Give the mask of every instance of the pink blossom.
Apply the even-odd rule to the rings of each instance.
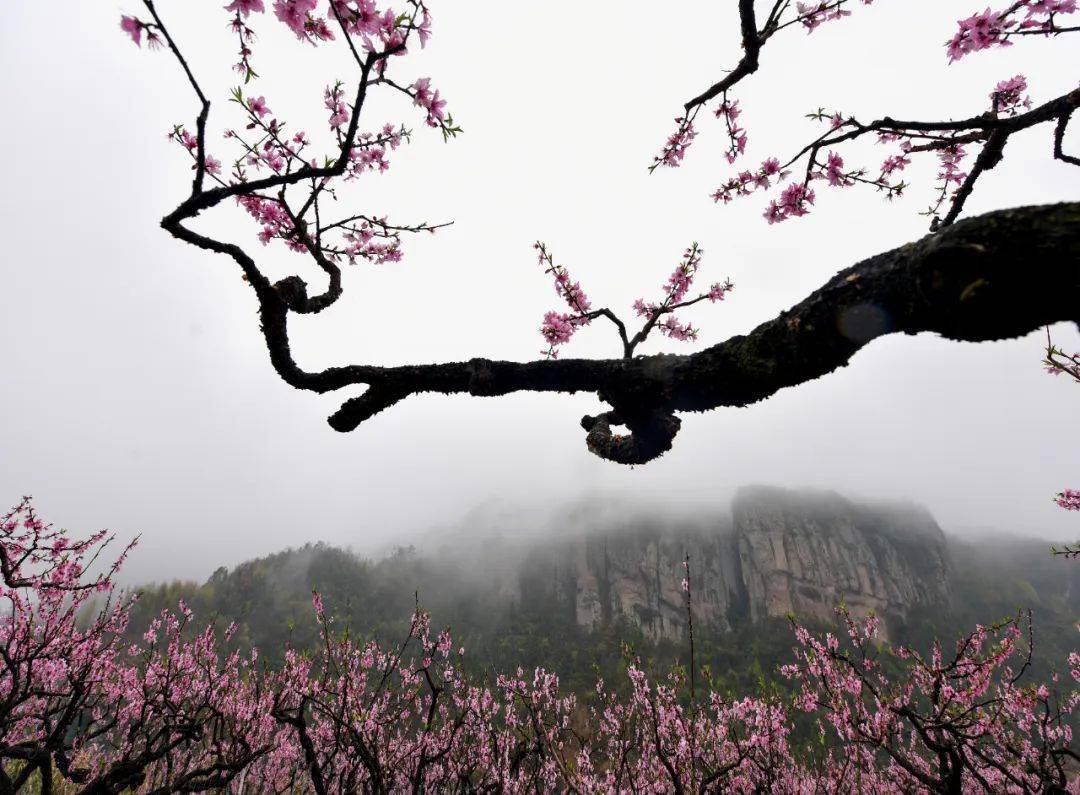
[[[335,38],[323,18],[314,17],[313,13],[318,5],[318,0],[275,0],[274,7],[275,16],[300,39],[308,41],[314,44],[316,40],[329,40]]]
[[[265,9],[263,0],[234,0],[224,7],[226,10],[240,14],[245,17],[249,16],[253,12],[263,13]]]
[[[1076,13],[1078,7],[1077,0],[1029,0],[1026,4],[1027,8],[1027,16],[1031,17],[1039,15],[1064,14]]]
[[[958,60],[967,54],[988,48],[995,45],[1004,46],[1010,44],[1004,36],[1007,22],[1002,15],[989,9],[958,21],[958,31],[946,46],[950,61]]]
[[[1023,94],[1027,89],[1027,79],[1022,75],[1017,75],[1009,79],[999,82],[990,94],[991,106],[994,112],[1010,115],[1016,115],[1021,107],[1031,108],[1031,99]]]
[[[729,143],[725,157],[728,163],[733,163],[745,150],[748,138],[745,130],[735,122],[741,114],[738,100],[729,100],[726,94],[715,112],[716,117],[724,120]]]
[[[779,160],[774,157],[764,160],[755,173],[747,170],[731,178],[718,188],[712,195],[713,200],[717,202],[729,203],[736,197],[749,195],[756,189],[766,190],[771,186],[773,177],[781,179],[787,177],[787,172],[782,172]]]
[[[809,213],[808,205],[813,205],[815,197],[814,191],[809,189],[803,183],[791,183],[781,194],[779,201],[772,201],[766,210],[764,216],[770,224],[780,222],[792,217],[800,217]]]
[[[950,183],[962,184],[968,174],[961,169],[963,159],[966,157],[966,152],[962,145],[952,145],[939,152],[938,156],[941,164],[941,169],[938,174],[938,178],[946,185]]]
[[[988,8],[982,12],[958,21],[958,31],[946,45],[950,61],[955,61],[967,54],[996,46],[1009,46],[1013,35],[1042,33],[1050,36],[1061,31],[1056,23],[1055,16],[1075,13],[1078,7],[1076,0],[1019,0],[999,13]],[[1018,16],[1020,11],[1026,12],[1022,21]]]
[[[274,7],[275,16],[301,39],[307,39],[306,26],[311,15],[317,6],[317,0],[276,0]]]
[[[709,302],[716,302],[724,299],[725,296],[734,289],[734,285],[729,279],[724,282],[719,282],[712,284],[707,295]]]
[[[261,118],[270,112],[265,100],[265,97],[261,96],[255,98],[249,98],[249,108],[251,112]]]
[[[699,332],[688,323],[682,324],[673,316],[669,315],[657,324],[657,327],[664,336],[680,341],[696,341],[698,337]]]
[[[888,157],[883,163],[881,170],[882,174],[887,176],[897,171],[903,170],[906,166],[910,165],[912,160],[903,153]]]
[[[660,155],[656,156],[652,168],[659,166],[679,167],[687,151],[697,134],[691,121],[683,117],[675,118],[677,130],[669,136]]]
[[[324,103],[326,108],[331,111],[331,115],[329,119],[329,126],[333,129],[338,129],[344,125],[349,121],[350,115],[344,100],[343,92],[339,83],[332,88],[328,87],[325,91],[324,98]]]
[[[541,334],[552,348],[559,346],[568,342],[581,323],[575,316],[550,311],[544,314],[544,320],[541,330]]]
[[[426,122],[429,126],[438,127],[445,119],[444,109],[447,104],[445,100],[441,99],[439,91],[430,87],[430,78],[420,78],[414,82],[411,87],[414,93],[414,104],[425,109],[428,113]]]
[[[556,292],[566,303],[572,311],[570,314],[551,311],[545,313],[541,333],[549,347],[545,354],[552,358],[556,358],[558,346],[565,344],[579,328],[590,324],[592,317],[590,313],[591,305],[579,282],[572,281],[568,270],[563,266],[556,263],[544,244],[537,242],[534,246],[538,253],[538,262],[553,279]]]
[[[827,161],[825,173],[825,178],[831,186],[849,186],[855,184],[848,175],[843,171],[844,161],[842,157],[837,153],[833,151],[829,151],[827,155]]]
[[[1080,490],[1066,489],[1055,497],[1055,503],[1063,509],[1080,511]]]
[[[141,40],[143,28],[145,27],[143,23],[133,16],[123,15],[120,22],[121,29],[130,36],[132,40],[136,45],[141,47]]]
[[[823,23],[850,15],[850,12],[841,8],[838,2],[824,2],[808,3],[796,2],[800,23],[810,32],[814,30]]]
[[[431,35],[431,18],[426,8],[424,8],[421,24],[416,27],[416,30],[421,43],[421,47],[424,48]]]

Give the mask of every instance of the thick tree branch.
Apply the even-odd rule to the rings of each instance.
[[[877,337],[892,333],[934,332],[950,340],[977,342],[1019,337],[1051,323],[1080,320],[1080,202],[1006,209],[963,220],[939,233],[873,257],[843,271],[796,306],[743,337],[734,338],[692,356],[674,368],[672,408],[679,410],[705,410],[719,406],[748,405],[785,388],[812,380],[845,365],[856,351]]]
[[[751,332],[690,356],[630,357],[642,334],[629,339],[622,324],[606,310],[594,311],[616,322],[627,356],[617,360],[568,360],[521,363],[474,359],[468,362],[390,367],[351,365],[309,373],[293,359],[288,334],[288,313],[319,313],[341,296],[341,273],[332,252],[323,251],[317,201],[322,179],[344,175],[357,138],[359,118],[375,68],[405,43],[369,53],[361,63],[356,96],[336,159],[321,168],[305,163],[298,170],[209,189],[202,188],[204,126],[208,104],[186,63],[154,11],[152,0],[143,0],[202,102],[193,193],[162,220],[162,226],[179,240],[234,259],[257,295],[262,330],[275,371],[293,387],[323,393],[354,385],[367,385],[366,393],[346,401],[330,419],[331,427],[344,432],[410,395],[431,392],[496,396],[518,391],[594,392],[614,410],[583,419],[589,450],[602,457],[625,464],[644,463],[668,451],[681,424],[674,412],[746,405],[844,366],[858,349],[883,333],[932,331],[952,339],[977,340],[1017,336],[1058,320],[1076,320],[1080,312],[1080,204],[1019,208],[973,218],[912,244],[878,255],[843,272],[798,305]],[[304,279],[294,275],[272,283],[242,248],[195,232],[188,224],[201,213],[233,197],[267,198],[259,192],[273,189],[290,218],[292,233],[329,279],[324,293],[310,296]],[[887,117],[869,126],[847,121],[854,129],[818,139],[814,149],[877,130],[902,129],[979,134],[987,140],[956,205],[960,205],[978,174],[995,166],[1009,135],[1038,122],[1056,120],[1055,156],[1073,163],[1060,149],[1067,122],[1080,101],[1079,89],[1025,113],[1003,117],[993,114],[955,122],[896,122]],[[777,31],[786,0],[775,3],[762,31],[757,31],[753,0],[739,0],[744,57],[736,70],[686,106],[695,109],[755,69],[761,44]],[[313,191],[299,212],[292,211],[285,198],[286,187],[310,180]],[[310,232],[304,215],[316,206],[315,231]],[[628,435],[614,434],[612,426],[626,426]]]
[[[1080,166],[1080,158],[1065,153],[1063,149],[1064,137],[1072,115],[1070,111],[1069,113],[1064,113],[1058,117],[1054,135],[1054,154],[1055,158],[1076,166]]]
[[[740,26],[743,54],[736,67],[723,78],[698,95],[684,103],[684,111],[688,113],[724,92],[745,77],[756,72],[759,64],[758,60],[761,44],[764,39],[757,31],[754,0],[739,0]],[[766,35],[772,32],[767,30]]]
[[[822,150],[838,146],[870,134],[884,134],[907,139],[907,143],[925,139],[926,143],[914,145],[907,152],[943,150],[958,144],[981,143],[979,153],[971,169],[949,200],[949,209],[943,219],[936,215],[938,207],[934,207],[926,214],[934,214],[931,231],[950,225],[958,218],[978,179],[1002,160],[1005,145],[1012,135],[1048,122],[1056,122],[1054,141],[1054,156],[1067,162],[1075,159],[1061,152],[1061,143],[1066,125],[1080,103],[1080,89],[1075,89],[1025,112],[1012,115],[1000,115],[992,112],[960,120],[938,121],[898,121],[888,116],[865,124],[852,117],[843,120],[837,129],[821,136],[800,149],[779,167],[784,171],[806,157],[804,186],[810,188],[814,179],[820,178],[824,166],[819,157]],[[852,173],[850,183],[861,182],[899,193],[904,183],[890,187],[886,181],[864,179]],[[722,190],[736,190],[739,183],[750,184],[739,179]],[[941,192],[941,202],[948,194],[948,181]]]
[[[925,214],[932,216],[931,231],[953,223],[959,216],[979,177],[999,163],[1007,140],[1012,134],[1044,122],[1056,122],[1054,156],[1064,162],[1078,164],[1077,158],[1063,153],[1062,138],[1070,117],[1080,104],[1080,89],[1073,90],[1024,114],[1018,109],[1030,101],[1019,93],[1027,88],[1024,79],[1018,75],[1019,86],[1001,82],[992,95],[994,105],[989,112],[968,119],[933,121],[896,121],[889,116],[866,125],[835,113],[833,130],[813,140],[780,167],[783,171],[808,154],[803,187],[809,194],[811,181],[826,176],[824,165],[816,159],[821,150],[874,132],[890,140],[903,140],[907,153],[918,151],[946,151],[962,143],[980,143],[980,152],[969,173],[958,175],[958,188],[949,201],[949,209],[943,218],[937,212],[949,194],[950,183],[947,178],[940,190],[940,198]],[[761,49],[779,31],[801,24],[810,32],[823,23],[850,14],[844,7],[850,0],[829,0],[819,3],[793,4],[788,0],[775,0],[762,28],[758,30],[754,0],[738,0],[742,56],[734,68],[703,92],[686,101],[676,129],[650,167],[650,172],[662,165],[678,167],[697,134],[694,124],[698,113],[710,99],[721,98],[715,114],[724,119],[729,142],[727,157],[731,164],[744,153],[748,135],[735,121],[741,113],[737,102],[729,99],[729,90],[759,69]],[[842,175],[831,171],[830,184],[848,186],[860,183],[874,186],[889,199],[899,195],[908,185],[885,178],[906,165],[906,157],[902,163],[886,161],[878,179],[865,179],[863,168]],[[714,200],[727,202],[761,187],[767,189],[776,181],[770,178],[775,172],[745,170],[729,178],[713,195]],[[784,220],[791,214],[805,214],[805,203],[813,204],[813,197],[789,196],[787,208],[774,200],[765,214],[771,223]],[[1031,34],[1047,35],[1070,30],[1056,26],[1051,13],[1048,30],[1029,30]],[[998,15],[1003,19],[1020,10],[1026,3],[1018,2]],[[810,118],[827,119],[829,115],[820,110]],[[796,10],[794,18],[783,20],[785,12]],[[1022,32],[1018,30],[1004,33],[1002,38]]]
[[[323,393],[356,384],[368,384],[367,393],[347,401],[329,420],[333,428],[345,432],[408,396],[426,392],[495,396],[521,391],[552,392],[594,392],[615,410],[584,421],[590,451],[622,463],[644,463],[667,451],[679,426],[673,412],[710,410],[722,406],[743,406],[765,399],[781,389],[814,380],[846,364],[860,348],[883,334],[933,332],[952,340],[981,341],[1017,337],[1060,320],[1080,321],[1080,202],[1003,210],[964,220],[920,240],[870,258],[843,271],[796,306],[745,335],[732,338],[693,355],[656,355],[631,359],[513,362],[476,359],[467,362],[389,367],[355,365],[312,372],[303,371],[292,358],[287,333],[287,314],[308,301],[303,283],[296,276],[272,286],[239,247],[210,240],[176,223],[166,225],[178,237],[208,250],[230,255],[244,268],[259,299],[262,325],[273,365],[284,380],[295,387]],[[626,425],[632,434],[622,437],[612,434],[611,425]]]

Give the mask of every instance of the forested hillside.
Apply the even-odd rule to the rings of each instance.
[[[641,517],[554,539],[512,541],[514,528],[507,526],[502,543],[466,534],[430,551],[404,546],[375,559],[323,544],[310,544],[216,571],[204,584],[177,582],[144,587],[129,632],[135,638],[157,612],[183,598],[199,617],[237,623],[236,644],[258,647],[274,663],[288,644],[305,650],[318,642],[317,627],[311,609],[311,590],[319,590],[338,629],[389,643],[405,634],[416,600],[468,650],[468,661],[475,674],[540,666],[559,671],[567,687],[586,692],[599,676],[617,683],[626,653],[638,654],[656,673],[687,661],[686,612],[680,596],[681,560],[688,553],[697,585],[694,611],[698,660],[718,688],[741,692],[778,681],[774,674],[793,646],[788,613],[816,626],[830,623],[834,606],[843,603],[855,613],[877,612],[893,641],[925,647],[936,637],[948,642],[977,623],[989,624],[1028,609],[1032,610],[1039,668],[1060,664],[1073,644],[1080,604],[1080,566],[1048,554],[1048,543],[1023,539],[958,540],[943,534],[926,511],[914,506],[857,505],[838,496],[757,489],[740,492],[731,515],[721,514],[708,523],[681,523]]]

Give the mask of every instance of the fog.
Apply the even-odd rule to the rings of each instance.
[[[1042,373],[1043,334],[995,344],[950,344],[931,335],[886,337],[864,348],[847,368],[749,407],[686,416],[672,452],[645,467],[623,468],[588,454],[577,420],[601,407],[594,395],[415,396],[343,436],[324,421],[347,394],[318,396],[288,388],[271,369],[255,315],[255,298],[232,263],[173,241],[157,224],[189,189],[189,164],[167,131],[194,116],[194,101],[168,53],[139,51],[118,30],[119,13],[139,8],[128,4],[8,2],[0,13],[4,167],[0,334],[0,503],[31,492],[43,516],[78,531],[102,528],[143,539],[131,565],[141,579],[203,578],[217,567],[316,539],[366,551],[440,534],[490,515],[513,517],[499,526],[544,528],[570,504],[704,518],[725,511],[734,490],[747,482],[833,489],[852,498],[915,500],[952,533],[974,528],[1053,538],[1080,536],[1080,521],[1051,504],[1052,494],[1080,482],[1077,385]],[[424,52],[394,64],[403,82],[430,74],[466,134],[446,145],[401,97],[377,96],[365,112],[368,128],[403,119],[416,133],[385,175],[366,177],[343,196],[342,208],[389,215],[396,222],[454,220],[451,229],[406,241],[402,264],[348,270],[343,300],[320,316],[290,321],[296,359],[308,370],[338,363],[394,364],[485,357],[525,360],[538,355],[540,316],[557,301],[530,248],[542,238],[599,304],[627,311],[634,298],[655,296],[683,248],[696,239],[705,250],[701,280],[732,278],[738,287],[729,300],[687,316],[703,329],[698,344],[651,341],[644,352],[696,350],[752,328],[803,298],[842,267],[925,234],[934,164],[912,168],[908,196],[888,205],[871,192],[822,190],[812,216],[769,228],[758,197],[719,208],[707,196],[726,175],[720,123],[707,119],[683,169],[646,173],[680,107],[738,59],[733,4],[692,2],[675,13],[644,3],[434,3],[435,36]],[[801,116],[821,105],[867,116],[944,117],[980,113],[994,82],[1022,71],[1038,103],[1074,86],[1080,52],[1071,41],[1030,42],[947,65],[942,44],[971,2],[878,2],[808,37],[794,30],[765,49],[762,70],[738,89],[750,138],[748,163],[799,146],[818,129]],[[351,73],[336,48],[311,52],[266,17],[257,21],[259,82],[247,89],[295,127],[323,134],[322,87]],[[1050,159],[1049,127],[1011,139],[1004,162],[980,182],[967,213],[1076,198],[1077,173]],[[209,148],[225,161],[234,157],[218,134],[237,119],[225,102],[235,46],[220,10],[166,0],[158,4],[215,104]],[[275,272],[315,278],[308,262],[255,240],[257,228],[233,209],[221,209],[198,225],[249,247]],[[595,325],[574,338],[565,356],[617,355],[610,329]],[[1057,345],[1080,350],[1076,326],[1052,328]]]

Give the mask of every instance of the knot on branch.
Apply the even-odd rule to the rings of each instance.
[[[273,285],[275,291],[289,309],[294,312],[303,313],[307,306],[309,301],[307,286],[303,279],[298,276],[294,275],[280,280]]]
[[[608,412],[597,416],[585,416],[580,423],[587,432],[586,447],[595,455],[617,463],[631,465],[648,463],[671,449],[673,440],[681,426],[681,419],[664,410],[655,410],[647,413],[624,417],[617,411]],[[627,426],[630,434],[614,434],[611,426]]]
[[[308,292],[307,284],[301,277],[294,275],[280,280],[273,285],[274,291],[288,310],[300,314],[310,314],[317,313],[334,303],[341,294],[340,280],[332,276],[328,289],[323,293],[310,296]]]
[[[505,389],[498,388],[492,362],[487,359],[475,358],[468,361],[469,373],[468,390],[470,394],[477,396],[493,396],[505,393]]]

